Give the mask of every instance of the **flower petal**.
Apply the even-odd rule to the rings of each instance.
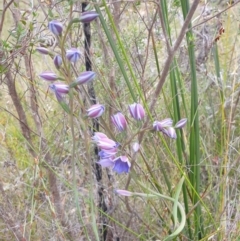
[[[127,127],[127,122],[124,116],[121,112],[119,112],[116,114],[111,116],[112,123],[113,123],[116,128],[120,131],[124,131]]]
[[[113,170],[119,174],[124,173],[128,173],[130,171],[131,163],[129,162],[127,157],[125,156],[122,156],[118,157],[113,160],[115,164],[113,168]]]
[[[82,13],[82,15],[80,17],[80,21],[83,23],[88,23],[92,21],[98,17],[99,15],[97,12],[93,11],[90,11]]]
[[[96,104],[92,106],[87,110],[87,113],[88,117],[94,118],[98,118],[99,117],[104,113],[105,109],[106,108],[102,105],[100,104]]]
[[[80,51],[76,48],[72,48],[66,51],[66,58],[71,62],[75,63],[80,59],[81,55]]]
[[[54,81],[58,79],[58,76],[54,73],[50,71],[46,71],[42,73],[39,75],[42,79],[43,79],[47,81]]]
[[[102,166],[102,167],[106,167],[111,168],[114,166],[114,162],[109,158],[105,158],[107,159],[101,159],[96,163],[98,164]]]
[[[60,55],[56,55],[53,60],[54,64],[57,69],[59,69],[62,64],[62,59]]]
[[[179,129],[183,128],[186,124],[187,122],[187,118],[184,118],[182,119],[176,123],[175,128]]]
[[[143,119],[145,115],[145,111],[142,105],[138,103],[134,103],[134,104],[129,105],[129,111],[132,117],[137,120],[141,120]]]

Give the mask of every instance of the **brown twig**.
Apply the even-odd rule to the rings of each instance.
[[[240,0],[238,1],[236,1],[236,2],[232,4],[228,7],[216,14],[211,17],[210,17],[199,23],[191,27],[190,29],[196,28],[196,27],[201,25],[216,17],[217,17],[221,14],[225,12],[239,3],[240,3]]]
[[[8,2],[6,6],[4,6],[3,7],[2,15],[0,23],[0,37],[1,39],[1,35],[4,23],[5,14],[7,10],[14,1],[15,0],[10,0],[9,4]],[[4,5],[5,1],[4,0],[3,5]]]

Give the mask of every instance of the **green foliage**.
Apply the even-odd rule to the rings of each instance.
[[[27,144],[18,126],[17,127],[13,121],[12,125],[10,121],[6,129],[7,136],[6,134],[5,145],[5,146],[13,159],[13,160],[20,169],[24,169],[31,165],[30,157],[28,152],[27,145]]]

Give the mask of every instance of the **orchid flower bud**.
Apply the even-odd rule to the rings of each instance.
[[[57,69],[59,69],[62,64],[62,59],[60,55],[56,55],[53,60],[54,64]]]
[[[134,152],[139,152],[137,151],[141,148],[140,147],[139,143],[135,142],[132,147]]]
[[[132,117],[137,120],[142,120],[144,118],[145,114],[145,113],[144,109],[142,105],[138,103],[134,103],[134,104],[129,105],[129,111]]]
[[[63,28],[63,24],[60,22],[56,20],[51,20],[53,21],[49,22],[48,27],[49,29],[53,34],[58,36],[62,34]]]
[[[99,132],[95,132],[93,138],[92,136],[92,140],[96,142],[102,139],[104,139],[108,138],[107,135],[103,134],[105,133]]]
[[[102,150],[98,152],[98,156],[102,159],[104,159],[112,157],[116,155],[118,151],[117,148],[111,148],[113,149],[106,150]]]
[[[49,85],[49,87],[55,94],[58,101],[61,102],[63,101],[63,94],[65,94],[69,93],[69,86],[65,84],[59,83],[55,83],[57,84],[53,84]]]
[[[162,133],[169,137],[169,138],[176,139],[177,137],[175,129],[172,127],[167,127],[166,129],[165,127],[162,131]]]
[[[118,113],[112,116],[111,117],[112,122],[116,128],[120,131],[124,131],[127,127],[127,122],[124,116],[121,112],[118,112]]]
[[[117,148],[119,145],[118,143],[108,138],[103,138],[105,139],[100,139],[97,143],[97,145],[100,149],[105,150],[109,150]]]
[[[87,110],[87,113],[88,117],[94,118],[98,118],[99,117],[104,113],[105,109],[106,108],[102,105],[100,104],[96,104],[92,106]]]
[[[154,130],[157,131],[162,131],[164,128],[172,126],[173,121],[171,120],[173,119],[168,118],[166,119],[165,119],[161,121],[154,121],[153,126]]]
[[[37,47],[36,50],[40,53],[46,55],[50,54],[49,53],[49,50],[47,48],[43,47]]]
[[[184,127],[185,126],[187,122],[187,118],[184,118],[182,119],[176,123],[175,127],[176,129],[180,129]]]
[[[46,71],[42,73],[38,76],[47,81],[54,81],[58,79],[58,76],[54,73],[50,71]]]
[[[114,163],[112,159],[111,158],[107,158],[105,159],[101,159],[96,163],[102,166],[103,168],[108,167],[109,168],[113,168],[114,167]]]
[[[71,62],[75,63],[80,59],[81,55],[80,51],[76,48],[72,48],[66,51],[66,58]]]
[[[65,84],[59,83],[55,83],[53,84],[52,84],[49,86],[51,89],[56,91],[62,94],[66,94],[69,93],[69,86]]]
[[[114,165],[113,170],[119,174],[124,173],[124,172],[127,173],[130,171],[131,164],[126,156],[121,156],[119,157],[118,157],[113,160],[115,164]]]
[[[81,16],[80,17],[80,22],[84,23],[88,23],[96,19],[99,15],[97,12],[93,11],[89,11],[87,12],[83,12]]]
[[[118,189],[114,191],[116,192],[114,193],[116,193],[123,196],[133,196],[133,193],[129,191],[125,190]]]
[[[69,86],[73,87],[77,85],[79,85],[91,82],[95,77],[96,76],[95,72],[91,71],[84,71],[86,72],[82,72],[79,76],[76,81],[75,81]]]

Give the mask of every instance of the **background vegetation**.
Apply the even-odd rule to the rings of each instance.
[[[0,112],[0,240],[115,240],[240,240],[240,181],[239,177],[240,167],[240,118],[239,99],[240,95],[239,68],[239,22],[240,14],[239,1],[160,0],[152,1],[93,1],[89,2],[48,0],[36,1],[1,0],[0,45],[0,69],[1,77]],[[132,165],[129,173],[120,175],[97,164],[96,147],[91,138],[97,124],[100,131],[121,144],[120,153],[127,156]],[[38,77],[42,72],[50,70],[60,75],[65,83],[72,83],[86,68],[86,60],[90,60],[92,70],[98,75],[92,83],[79,86],[65,98],[71,113],[66,112],[49,89],[48,83]],[[176,130],[177,139],[172,139],[153,130],[152,123],[171,117],[175,124],[182,118],[189,119],[184,129]],[[91,23],[91,49],[86,53],[84,24],[77,22],[68,27],[71,20],[79,18],[85,6],[90,10],[98,11],[99,17]],[[70,47],[77,47],[82,53],[81,60],[75,64],[66,64],[59,72],[53,65],[53,56],[57,53],[63,56]],[[86,116],[86,111],[95,101],[92,97],[93,89],[96,96],[96,102],[106,105],[103,116],[94,121]],[[128,106],[136,101],[143,105],[146,113],[144,120],[136,121],[129,115]],[[111,122],[111,116],[120,110],[126,117],[128,126],[126,131],[120,133]],[[55,18],[63,23],[65,38],[63,42],[48,29],[48,23]],[[118,188],[135,193],[128,197],[117,195]],[[53,54],[43,55],[35,49],[40,46],[47,48]],[[136,142],[140,144],[140,148],[136,153],[131,146]]]

